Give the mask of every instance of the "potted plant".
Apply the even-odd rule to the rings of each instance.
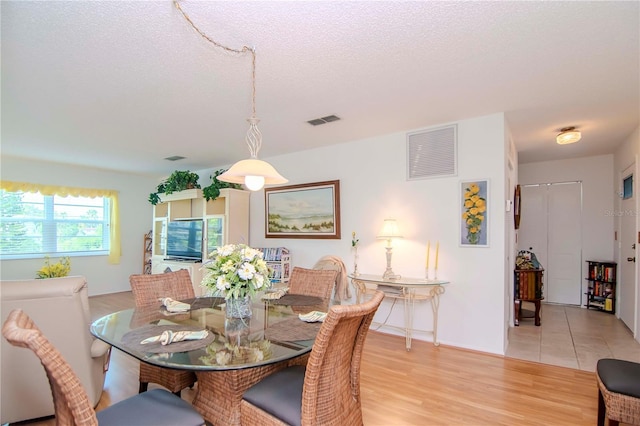
[[[149,202],[155,206],[160,200],[159,193],[169,194],[188,189],[201,188],[200,184],[198,183],[199,175],[193,172],[187,171],[174,171],[168,178],[157,186],[156,192],[149,194]]]
[[[231,183],[218,180],[217,177],[226,172],[225,168],[215,171],[213,176],[209,176],[212,180],[211,184],[203,188],[203,193],[204,197],[207,201],[216,199],[220,194],[220,189],[227,188],[238,189],[242,189],[242,186],[239,184]]]

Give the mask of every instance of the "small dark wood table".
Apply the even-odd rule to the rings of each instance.
[[[541,305],[541,301],[544,300],[543,293],[543,269],[515,269],[514,274],[514,325],[518,326],[523,317],[522,312],[522,302],[532,302],[535,306],[534,322],[537,327],[541,325],[540,315]]]

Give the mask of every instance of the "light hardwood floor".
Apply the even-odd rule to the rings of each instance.
[[[414,341],[412,350],[408,353],[404,348],[404,338],[371,331],[366,341],[361,370],[361,389],[364,424],[369,425],[591,425],[596,423],[597,407],[597,388],[593,372],[442,346],[438,347],[424,341]],[[105,391],[97,410],[135,394],[138,388],[138,361],[114,349],[105,385]],[[113,311],[134,306],[130,292],[90,298],[92,317],[96,318]],[[545,333],[541,327],[528,327],[525,323],[514,332],[523,334]],[[551,328],[551,309],[544,308],[543,327]],[[29,423],[39,426],[55,425],[51,418]],[[184,390],[182,396],[188,400],[193,399],[194,390]]]

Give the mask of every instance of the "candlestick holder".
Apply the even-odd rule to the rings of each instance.
[[[425,277],[426,280],[429,280],[429,268],[425,268],[426,272]]]

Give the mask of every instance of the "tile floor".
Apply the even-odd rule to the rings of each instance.
[[[572,306],[548,304],[543,303],[541,309],[541,326],[536,327],[532,318],[520,320],[520,326],[509,328],[509,343],[506,354],[507,357],[533,361],[588,371],[594,371],[598,359],[606,357],[640,362],[640,343],[634,340],[631,332],[622,321],[615,316],[604,312]],[[525,304],[523,308],[533,312],[533,304]]]

